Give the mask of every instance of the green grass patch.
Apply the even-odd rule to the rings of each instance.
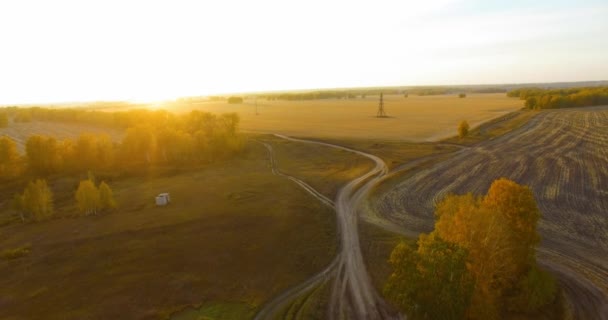
[[[178,312],[170,317],[171,320],[232,320],[251,319],[255,314],[255,308],[245,303],[221,303],[215,303],[205,304],[198,308],[188,308],[179,312]]]

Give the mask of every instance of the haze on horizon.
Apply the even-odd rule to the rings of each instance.
[[[449,0],[427,1],[286,1],[272,0],[250,1],[168,1],[68,0],[46,1],[25,0],[0,2],[0,104],[129,99],[134,100],[162,99],[190,95],[296,89],[377,86],[511,83],[608,80],[608,2],[595,0],[567,1],[517,1]]]

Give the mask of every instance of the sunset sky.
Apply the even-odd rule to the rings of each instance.
[[[364,86],[543,82],[608,80],[608,1],[485,1],[479,0],[401,1],[310,1],[263,0],[259,1],[132,1],[128,0],[48,1],[0,1],[0,104],[125,99],[141,100],[170,98],[180,96],[249,91]]]

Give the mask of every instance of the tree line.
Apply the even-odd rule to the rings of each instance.
[[[16,193],[13,198],[10,205],[13,210],[18,213],[22,221],[42,221],[53,217],[55,213],[53,199],[53,193],[44,179],[37,179],[28,183],[28,184],[22,193]],[[110,210],[116,208],[116,202],[111,189],[107,183],[103,181],[97,187],[91,174],[89,174],[89,179],[80,181],[79,186],[74,195],[75,200],[80,213],[84,215],[96,214],[99,212]]]
[[[106,173],[125,171],[129,172],[153,166],[177,166],[205,164],[235,156],[242,148],[244,144],[243,138],[239,133],[239,117],[235,113],[219,115],[198,111],[193,111],[187,114],[177,116],[167,112],[142,112],[143,120],[153,118],[159,121],[142,122],[126,129],[124,136],[120,142],[115,142],[106,134],[83,133],[73,139],[58,139],[52,136],[32,135],[25,142],[25,155],[20,154],[15,141],[7,136],[0,136],[0,180],[10,181],[34,179],[27,184],[23,192],[15,194],[11,202],[11,207],[23,221],[29,220],[38,221],[50,218],[55,215],[53,207],[53,193],[46,180],[64,176],[73,176],[88,173],[89,179],[80,181],[74,197],[81,214],[88,215],[110,210],[116,206],[111,189],[106,182],[96,183],[92,172]],[[73,110],[66,112],[60,110],[47,113],[54,115],[69,115]]]
[[[603,105],[608,105],[608,87],[587,87],[583,88],[553,89],[531,88],[523,88],[510,91],[507,94],[508,97],[516,97],[525,100],[525,107],[529,109],[549,109],[592,106]]]
[[[436,206],[434,232],[420,235],[416,248],[401,242],[391,253],[390,262],[394,270],[384,288],[386,296],[412,319],[502,319],[505,314],[533,313],[555,301],[558,289],[555,279],[537,265],[535,248],[541,239],[536,229],[540,214],[531,190],[512,181],[503,178],[493,182],[486,195],[479,197],[470,194],[448,196]]]
[[[82,124],[91,125],[121,129],[125,129],[142,124],[147,124],[156,127],[175,126],[179,126],[179,123],[184,121],[185,116],[177,115],[165,110],[133,109],[125,111],[106,111],[92,110],[85,108],[56,108],[34,107],[22,108],[24,107],[5,107],[0,110],[0,112],[5,113],[16,122],[44,121]]]
[[[193,111],[180,117],[172,116],[172,121],[161,121],[135,125],[127,129],[121,143],[116,143],[106,134],[83,133],[76,138],[59,140],[51,136],[33,135],[28,138],[25,144],[25,158],[20,155],[15,141],[6,136],[0,137],[0,178],[14,178],[25,172],[38,176],[47,176],[53,174],[70,174],[91,171],[106,171],[136,167],[145,167],[156,164],[167,165],[182,165],[207,163],[232,156],[242,150],[243,140],[238,133],[239,117],[235,114],[216,115],[198,111]]]

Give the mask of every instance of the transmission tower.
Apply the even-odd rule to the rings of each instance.
[[[378,106],[377,117],[379,118],[383,118],[388,117],[384,109],[383,97],[383,93],[380,94],[379,108]]]

